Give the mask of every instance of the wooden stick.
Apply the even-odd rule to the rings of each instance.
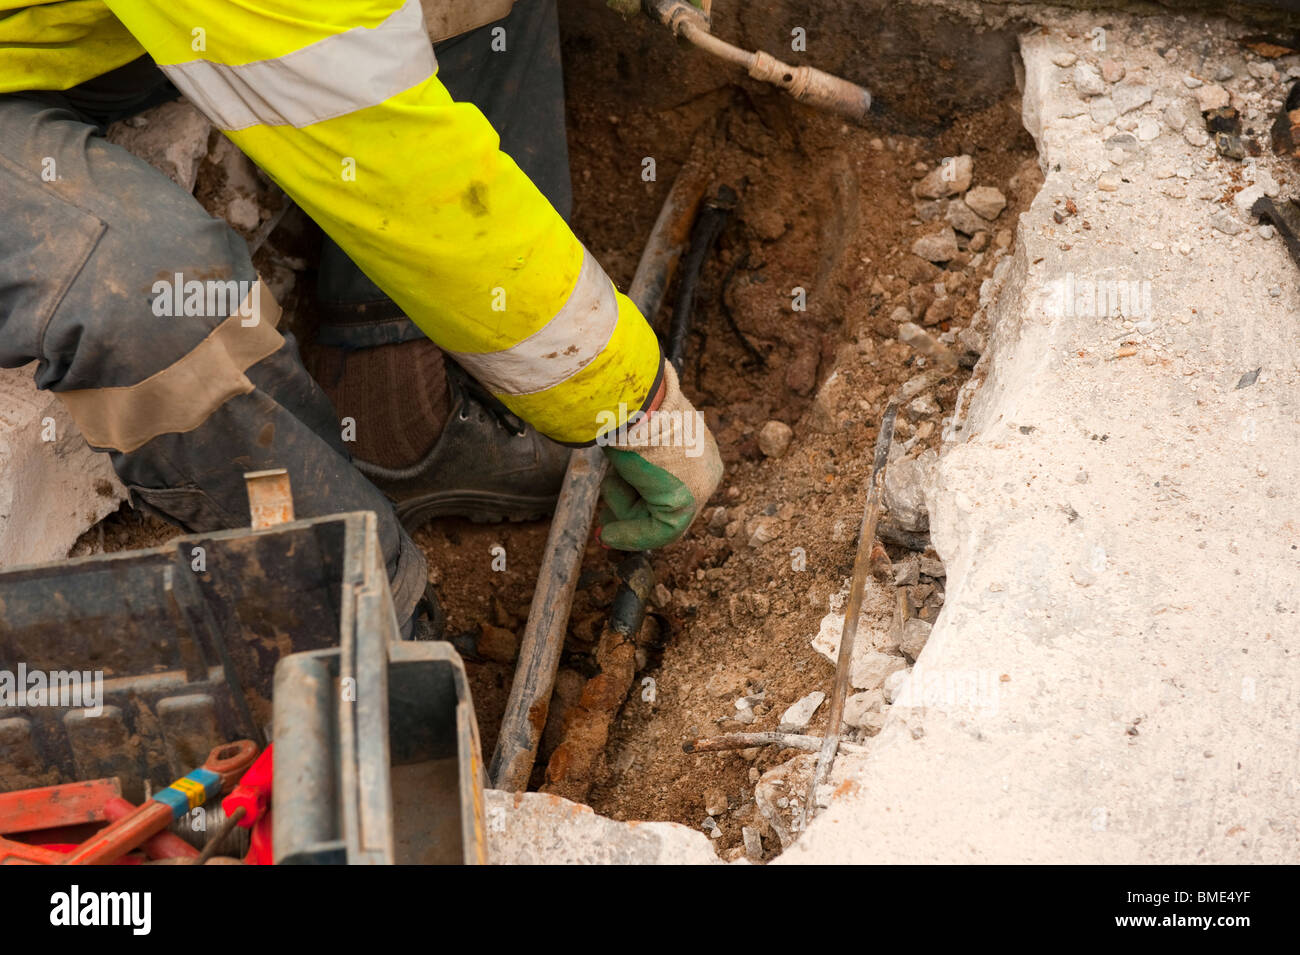
[[[687,753],[722,752],[762,746],[774,745],[816,753],[822,745],[822,737],[809,735],[774,732],[739,732],[712,737],[706,737],[683,743],[683,751]]]
[[[871,560],[883,495],[885,473],[897,412],[897,402],[891,399],[882,419],[876,444],[873,464],[860,531],[849,599],[847,603],[826,730],[821,742],[818,761],[810,783],[801,818],[800,831],[805,830],[812,816],[818,787],[829,778],[838,746],[844,707],[851,674],[851,661]]]

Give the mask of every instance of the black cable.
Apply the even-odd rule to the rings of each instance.
[[[690,330],[695,294],[704,264],[726,226],[735,207],[738,196],[729,186],[721,185],[713,199],[708,199],[692,227],[690,242],[678,288],[665,349],[666,357],[680,374],[683,366],[686,340]]]

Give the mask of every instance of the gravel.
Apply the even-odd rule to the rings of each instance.
[[[950,201],[945,216],[948,223],[958,232],[970,235],[986,227],[985,221],[973,211],[966,201],[958,198]],[[967,194],[968,198],[977,190],[970,190]]]
[[[971,156],[965,154],[955,157],[950,157],[925,176],[914,188],[914,196],[919,199],[938,199],[962,194],[969,188],[973,173],[973,160]]]
[[[1211,226],[1218,231],[1231,236],[1239,235],[1246,228],[1241,222],[1225,210],[1220,210],[1211,216],[1210,221]]]
[[[914,617],[905,621],[899,643],[899,649],[910,659],[915,661],[924,647],[932,629],[932,625],[923,619]]]
[[[1104,126],[1113,122],[1118,117],[1118,111],[1114,102],[1111,97],[1098,97],[1091,102],[1089,113],[1093,121]]]
[[[964,204],[979,216],[988,221],[995,220],[1006,207],[1007,200],[1003,193],[997,188],[988,186],[981,186],[970,189],[967,193],[964,200]]]
[[[1229,94],[1223,87],[1215,84],[1198,87],[1194,92],[1199,109],[1203,113],[1215,109],[1226,107],[1230,104]]]
[[[759,450],[768,458],[778,458],[784,455],[790,446],[793,436],[793,431],[789,425],[777,420],[769,420],[761,427],[757,440]]]
[[[803,697],[787,708],[781,716],[778,729],[781,732],[800,732],[808,726],[817,710],[826,699],[826,694],[821,691],[814,691]]]
[[[1126,74],[1126,68],[1122,62],[1114,59],[1109,59],[1102,62],[1101,67],[1101,76],[1108,83],[1113,84],[1118,82],[1123,79]]]
[[[947,262],[954,258],[959,251],[954,230],[950,226],[939,232],[918,238],[912,245],[911,251],[921,258],[934,263]]]
[[[884,695],[881,689],[876,689],[853,694],[846,698],[843,715],[843,722],[847,725],[854,728],[861,728],[871,725],[880,715],[880,711],[884,703]]]
[[[1112,99],[1119,114],[1124,114],[1140,108],[1152,100],[1153,88],[1144,84],[1126,84],[1116,87],[1112,93]]]
[[[1073,83],[1078,94],[1083,97],[1100,96],[1106,89],[1106,84],[1098,71],[1088,63],[1079,63],[1074,66],[1073,77]]]
[[[929,517],[925,499],[925,487],[930,471],[937,461],[937,454],[932,450],[927,450],[914,458],[902,457],[891,459],[886,470],[884,493],[884,503],[888,512],[898,526],[905,530],[920,533],[928,531]]]

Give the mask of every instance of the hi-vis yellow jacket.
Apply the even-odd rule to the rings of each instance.
[[[662,363],[655,333],[514,162],[499,150],[499,139],[477,107],[454,102],[436,76],[436,64],[419,0],[71,0],[50,3],[0,0],[0,91],[66,89],[148,53],[185,96],[288,193],[418,325],[518,415],[554,439],[583,444],[642,408],[653,392]],[[478,10],[501,7],[499,0],[480,0]]]

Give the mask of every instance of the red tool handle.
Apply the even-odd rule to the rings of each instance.
[[[48,847],[32,845],[0,837],[0,865],[21,864],[61,864],[65,857],[62,852]]]
[[[145,841],[141,846],[149,857],[156,860],[176,857],[195,858],[199,855],[199,850],[174,833],[167,831],[162,831]],[[116,797],[106,800],[103,807],[105,815],[109,822],[116,822],[136,811],[137,807],[124,798]]]
[[[167,828],[174,816],[170,806],[151,800],[119,820],[110,824],[98,833],[88,839],[62,860],[63,864],[80,865],[93,865],[110,863],[136,848],[153,836]]]
[[[270,807],[273,775],[273,744],[263,751],[244,774],[232,792],[222,800],[222,805],[227,817],[233,816],[235,810],[241,807],[245,809],[245,815],[239,822],[240,827],[251,828]]]
[[[166,829],[173,819],[179,819],[188,810],[202,805],[219,794],[222,781],[218,773],[200,767],[156,793],[148,802],[104,828],[81,844],[64,860],[65,865],[91,865],[107,863],[119,858]]]

